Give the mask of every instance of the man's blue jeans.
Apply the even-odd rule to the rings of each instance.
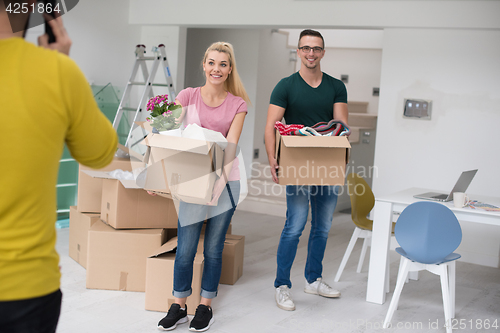
[[[337,201],[338,191],[336,186],[299,186],[289,185],[286,187],[287,209],[286,220],[284,228],[281,235],[277,253],[277,272],[276,279],[274,283],[275,287],[286,285],[291,289],[290,271],[296,255],[299,239],[306,224],[309,210],[309,204],[310,202],[312,215],[310,236],[309,236],[307,257],[305,269],[305,277],[309,284],[322,277],[322,262],[326,246],[329,231],[331,227],[333,216]]]
[[[221,273],[222,263],[222,253],[224,246],[225,236],[239,199],[240,186],[238,181],[229,181],[219,199],[218,205],[213,207],[209,206],[198,205],[181,202],[179,209],[179,218],[182,219],[181,215],[192,223],[182,226],[178,221],[178,244],[174,266],[174,281],[173,296],[179,298],[184,298],[190,296],[192,292],[191,286],[193,274],[193,263],[196,253],[202,227],[207,211],[209,216],[216,215],[207,219],[204,240],[204,265],[201,288],[201,296],[205,298],[216,298]],[[193,223],[195,215],[199,222]],[[203,207],[205,212],[200,216]],[[231,204],[226,205],[227,201]]]

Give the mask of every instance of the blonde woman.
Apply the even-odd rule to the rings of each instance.
[[[221,271],[223,247],[227,230],[239,199],[240,183],[237,154],[237,146],[246,116],[249,99],[237,72],[233,48],[231,44],[223,42],[213,43],[206,51],[202,63],[206,79],[205,84],[200,87],[183,89],[177,97],[175,102],[183,106],[183,111],[179,120],[185,125],[194,123],[204,128],[220,132],[227,139],[228,144],[224,151],[224,163],[222,175],[215,183],[211,202],[206,205],[189,204],[181,201],[179,208],[178,235],[178,244],[174,268],[174,280],[173,295],[175,299],[167,314],[158,324],[159,329],[172,330],[179,324],[188,322],[186,300],[192,292],[191,285],[193,273],[193,261],[196,253],[204,218],[208,212],[204,241],[204,266],[201,287],[201,300],[188,330],[200,332],[208,330],[214,320],[211,304],[212,299],[216,297]]]

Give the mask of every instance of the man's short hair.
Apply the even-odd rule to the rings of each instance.
[[[323,48],[325,47],[324,40],[324,39],[320,32],[310,29],[304,29],[300,34],[298,43],[298,47],[300,47],[300,41],[302,37],[307,36],[312,36],[321,38],[321,39],[323,43]]]

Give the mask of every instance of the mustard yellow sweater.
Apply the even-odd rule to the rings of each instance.
[[[38,47],[19,38],[0,39],[0,274],[0,301],[17,300],[42,296],[56,291],[60,285],[59,257],[55,249],[56,237],[55,223],[56,219],[56,187],[59,163],[65,141],[74,159],[89,167],[102,168],[111,161],[117,146],[117,136],[110,123],[97,107],[90,88],[83,74],[70,58],[57,52]]]

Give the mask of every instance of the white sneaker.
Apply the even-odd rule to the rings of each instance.
[[[321,279],[323,278],[318,278],[316,281],[310,284],[306,281],[304,292],[311,294],[314,294],[319,295],[324,297],[335,298],[340,297],[341,293],[339,291],[332,288]]]
[[[282,285],[276,289],[275,299],[278,307],[284,310],[291,311],[295,310],[295,305],[291,297],[290,289],[286,285]]]

